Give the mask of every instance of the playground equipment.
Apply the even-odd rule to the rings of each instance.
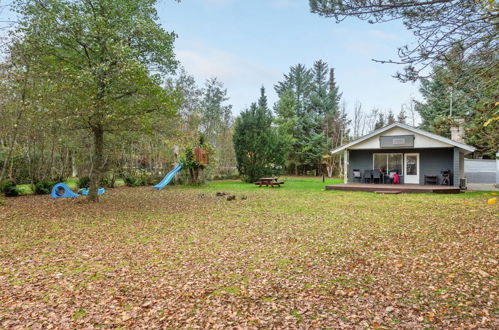
[[[162,179],[161,182],[154,186],[155,189],[160,190],[164,188],[173,178],[182,168],[182,165],[179,164]]]
[[[51,195],[52,198],[73,198],[78,197],[81,195],[75,193],[64,183],[58,183],[52,188]]]
[[[78,197],[81,195],[76,193],[75,193],[64,183],[58,183],[52,188],[51,195],[52,198],[73,198]],[[89,191],[88,189],[81,189],[80,192],[83,195],[88,195]],[[105,188],[99,188],[98,193],[100,195],[101,195],[105,192]]]
[[[85,188],[84,189],[80,189],[79,192],[80,193],[83,195],[87,196],[89,193],[89,189]],[[105,188],[99,188],[98,191],[98,195],[101,195],[105,193]]]

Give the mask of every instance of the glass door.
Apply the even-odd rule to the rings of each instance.
[[[404,154],[404,161],[405,165],[404,170],[404,183],[411,184],[419,184],[420,182],[419,177],[420,179],[419,170],[419,153],[407,153],[409,154]]]

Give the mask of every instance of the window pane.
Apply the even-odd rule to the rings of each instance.
[[[417,175],[417,156],[409,155],[406,158],[406,169],[407,175]]]
[[[388,168],[390,172],[396,171],[398,174],[402,174],[402,165],[403,161],[402,158],[402,154],[388,154]]]
[[[374,154],[374,169],[379,169],[386,170],[387,166],[387,154]]]

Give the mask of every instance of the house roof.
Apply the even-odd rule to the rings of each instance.
[[[398,127],[409,131],[414,133],[419,134],[438,141],[457,147],[468,152],[474,152],[475,148],[471,146],[461,143],[452,140],[411,126],[405,124],[399,123],[394,123],[374,131],[371,133],[357,139],[351,142],[346,144],[331,151],[331,155],[344,150],[369,139],[385,132],[393,128]]]

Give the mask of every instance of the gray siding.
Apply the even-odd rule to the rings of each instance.
[[[362,171],[368,169],[373,169],[373,153],[420,153],[420,184],[424,184],[424,175],[437,175],[440,184],[442,178],[440,173],[442,169],[449,169],[452,171],[451,178],[451,184],[456,183],[459,185],[459,150],[457,153],[457,172],[454,162],[455,157],[453,148],[418,149],[410,149],[400,149],[366,150],[349,150],[349,182],[352,182],[353,178],[353,169],[359,169]],[[457,181],[452,182],[452,177],[456,176],[457,173]],[[403,175],[400,180],[403,184]]]
[[[496,183],[497,167],[496,160],[469,159],[465,159],[465,176],[469,183]]]

